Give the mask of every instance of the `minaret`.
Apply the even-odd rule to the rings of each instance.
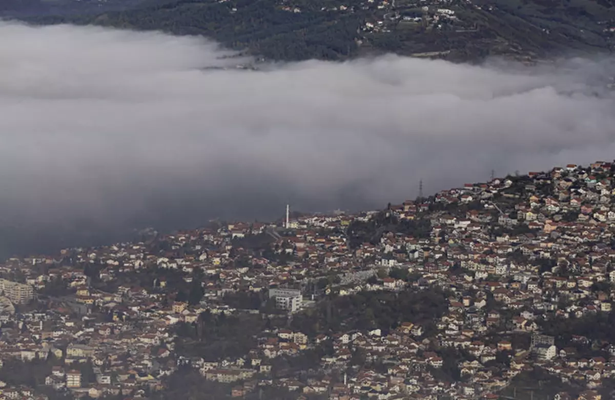
[[[289,229],[290,225],[289,217],[290,213],[290,207],[288,203],[286,207],[286,211],[285,228],[288,229]]]

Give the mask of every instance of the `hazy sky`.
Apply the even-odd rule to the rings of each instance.
[[[599,159],[614,159],[615,119],[613,96],[604,90],[608,70],[613,71],[611,60],[569,60],[557,66],[534,68],[496,63],[479,67],[391,56],[336,64],[315,61],[265,66],[259,71],[201,69],[208,66],[232,66],[239,62],[212,42],[201,39],[73,26],[33,27],[5,23],[0,25],[0,215],[4,221],[35,226],[96,222],[110,226],[139,218],[147,224],[198,225],[215,215],[249,217],[280,215],[287,200],[299,208],[321,209],[375,207],[417,196],[419,179],[423,179],[426,194],[470,181],[485,181],[493,168],[497,174],[542,169],[571,162],[586,163]]]

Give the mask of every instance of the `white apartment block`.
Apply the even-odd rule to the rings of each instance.
[[[274,297],[276,302],[276,308],[289,311],[292,313],[298,311],[302,307],[303,303],[303,298],[300,290],[294,289],[269,289],[269,296],[270,298]]]
[[[24,304],[28,302],[33,299],[34,295],[34,291],[31,285],[15,282],[4,279],[0,279],[0,291],[12,302],[16,304]]]

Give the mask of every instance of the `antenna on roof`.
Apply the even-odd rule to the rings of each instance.
[[[493,168],[491,171],[491,180],[492,182],[495,178],[495,171]]]
[[[419,198],[423,199],[423,183],[422,178],[419,183]]]

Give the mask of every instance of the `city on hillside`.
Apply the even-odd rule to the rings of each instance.
[[[202,229],[146,236],[142,241],[87,248],[65,248],[57,254],[10,258],[0,265],[0,399],[319,399],[342,400],[377,399],[479,399],[594,400],[615,398],[615,312],[613,308],[615,273],[615,162],[596,162],[588,166],[572,165],[469,184],[373,211],[320,215],[289,212],[277,222],[211,222]]]

